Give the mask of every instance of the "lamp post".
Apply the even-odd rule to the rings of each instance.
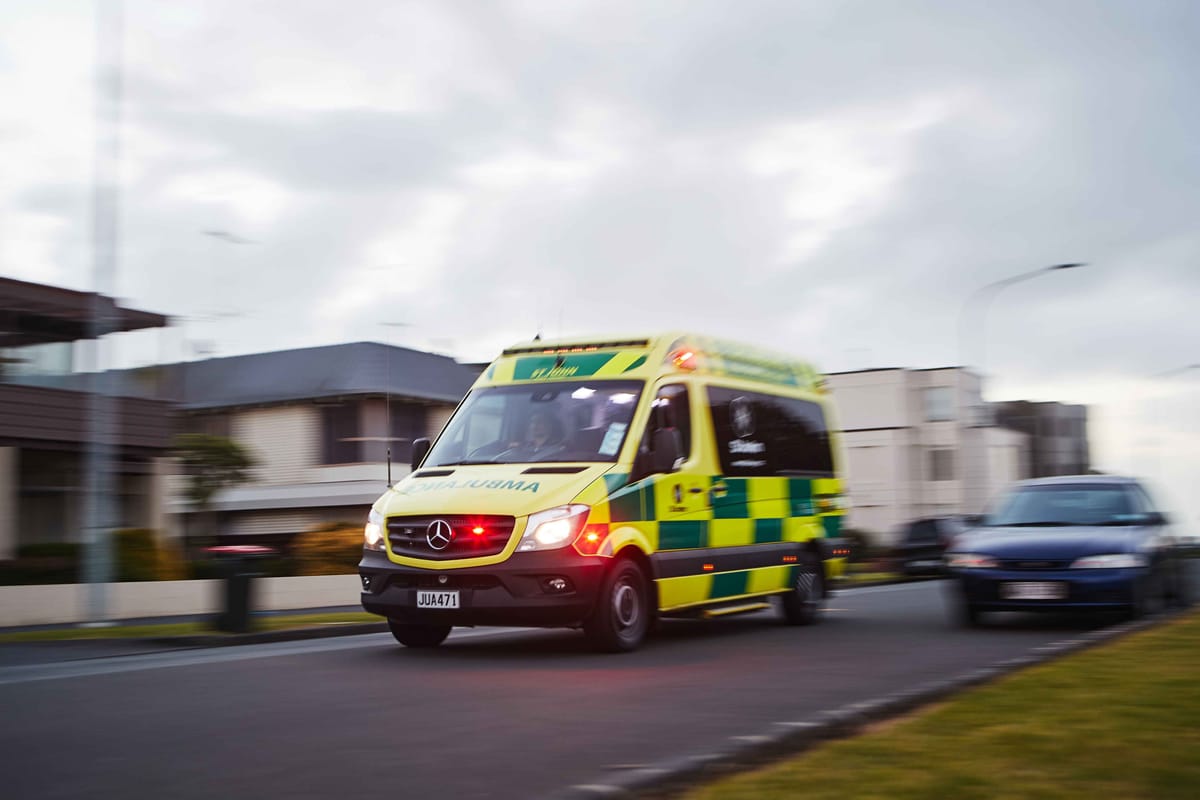
[[[1081,267],[1087,264],[1079,262],[1072,262],[1049,265],[987,284],[975,290],[964,302],[960,311],[959,328],[959,360],[964,367],[969,365],[967,342],[973,321],[978,332],[976,339],[978,351],[978,368],[981,381],[979,401],[983,402],[983,388],[982,384],[986,333],[986,314],[991,302],[1000,291],[1012,285],[1032,279],[1048,273]],[[974,507],[980,504],[968,502],[968,487],[974,482],[968,479],[967,464],[971,463],[970,459],[962,458],[964,483],[962,497],[964,505]],[[989,469],[986,435],[981,435],[981,447],[985,470]]]
[[[111,531],[116,527],[118,511],[114,502],[116,483],[113,460],[117,424],[108,347],[116,313],[114,300],[118,259],[122,76],[123,7],[119,1],[95,4],[95,85],[92,215],[92,268],[94,285],[89,324],[93,361],[89,386],[83,520],[84,563],[82,572],[86,585],[86,625],[109,625],[106,586],[113,576]]]
[[[1040,268],[991,283],[977,289],[964,302],[960,313],[959,328],[959,360],[964,366],[968,366],[968,355],[966,345],[972,319],[977,321],[978,336],[976,344],[978,349],[979,363],[975,365],[979,368],[982,375],[986,337],[986,313],[991,302],[1000,291],[1009,286],[1052,272],[1086,266],[1086,263],[1061,263]],[[970,314],[973,309],[975,314]]]

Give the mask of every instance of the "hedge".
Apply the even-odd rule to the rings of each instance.
[[[361,525],[350,523],[340,523],[312,530],[298,535],[293,541],[291,552],[296,568],[296,575],[317,575],[350,574],[357,572],[357,566],[362,556],[363,540],[363,529]]]

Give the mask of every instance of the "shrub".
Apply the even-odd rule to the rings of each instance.
[[[73,542],[45,542],[20,545],[17,551],[17,558],[22,559],[50,558],[67,559],[73,561],[78,561],[81,550],[81,545]]]
[[[154,531],[146,529],[121,529],[112,533],[113,563],[113,579],[119,581],[174,580],[186,576],[181,555],[173,549],[159,543]],[[82,570],[85,548],[79,543],[29,543],[18,548],[18,559],[0,562],[0,585],[20,585],[74,583],[84,579]]]
[[[326,575],[355,573],[362,555],[363,539],[362,526],[350,523],[341,523],[334,525],[324,526],[298,535],[293,541],[292,552],[297,575]]]
[[[72,558],[54,557],[29,557],[4,561],[0,561],[0,585],[28,585],[74,583],[77,581],[78,569],[76,560]]]
[[[179,554],[159,542],[154,531],[149,529],[122,529],[114,532],[113,537],[117,581],[175,580],[184,577],[184,567]]]

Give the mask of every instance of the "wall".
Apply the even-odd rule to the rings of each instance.
[[[217,580],[136,582],[107,584],[106,594],[109,618],[115,620],[216,613],[222,606],[222,582]],[[11,626],[74,623],[86,620],[88,584],[63,584],[40,586],[0,586],[0,627]],[[253,588],[252,607],[257,610],[278,610],[354,606],[359,604],[361,585],[357,574],[343,575],[256,579]]]
[[[231,437],[249,450],[258,463],[252,472],[252,481],[265,484],[281,484],[305,481],[309,466],[319,463],[321,422],[318,407],[296,405],[239,411],[234,415],[231,424]]]

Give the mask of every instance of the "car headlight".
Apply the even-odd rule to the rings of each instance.
[[[1127,553],[1123,554],[1106,554],[1089,556],[1078,559],[1071,564],[1071,568],[1093,569],[1141,568],[1147,565],[1146,557],[1138,554]]]
[[[373,508],[369,513],[367,522],[364,529],[364,549],[381,552],[385,550],[383,532],[384,518],[382,514]]]
[[[591,508],[582,504],[570,504],[553,508],[530,515],[525,531],[517,548],[517,552],[556,549],[569,544],[575,540],[584,526]]]
[[[998,560],[991,555],[968,553],[950,553],[946,555],[946,562],[949,567],[955,569],[979,569],[994,568],[998,566]]]

